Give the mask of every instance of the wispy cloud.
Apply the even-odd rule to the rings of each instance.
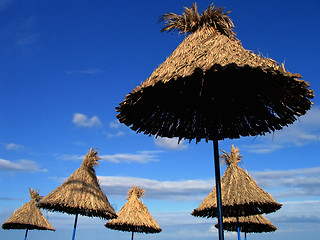
[[[107,176],[99,176],[100,183],[102,188],[109,194],[125,196],[129,188],[135,185],[142,187],[146,190],[146,197],[153,199],[168,199],[176,201],[186,201],[199,200],[204,198],[213,188],[213,180],[204,180],[200,179],[192,180],[168,181],[160,181],[152,179],[140,178],[135,177]]]
[[[280,171],[263,171],[259,172],[255,171],[250,173],[257,182],[260,187],[270,189],[274,194],[276,196],[283,199],[288,198],[293,198],[297,199],[307,197],[320,197],[320,167],[315,167],[313,168],[295,169]]]
[[[198,179],[170,181],[161,181],[154,179],[120,176],[99,176],[100,181],[102,186],[108,194],[121,195],[125,195],[128,189],[133,185],[138,185],[146,189],[148,198],[157,199],[164,199],[178,201],[187,201],[202,200],[213,190],[214,182],[212,179]],[[283,171],[261,171],[249,172],[253,179],[257,181],[259,187],[269,192],[273,196],[280,200],[293,199],[299,200],[312,197],[316,198],[320,198],[320,167],[315,168],[295,169]]]
[[[65,73],[70,74],[93,74],[91,75],[95,74],[98,74],[104,72],[105,72],[105,70],[94,68],[88,68],[90,69],[82,70],[69,70]]]
[[[122,131],[118,131],[115,133],[105,132],[106,137],[109,138],[120,137],[125,135],[126,134]]]
[[[286,127],[282,130],[274,132],[273,134],[269,134],[263,137],[258,137],[254,138],[253,144],[247,145],[242,146],[242,148],[250,152],[259,153],[263,154],[272,152],[282,148],[286,146],[291,146],[291,145],[299,147],[315,142],[320,141],[320,107],[313,107],[307,114],[301,117],[293,124]]]
[[[121,163],[135,163],[144,164],[152,162],[158,161],[157,157],[157,153],[159,153],[162,151],[139,151],[136,153],[123,153],[104,155],[98,155],[101,157],[101,161],[104,161],[118,164]],[[57,159],[66,160],[73,160],[78,161],[83,160],[85,156],[83,155],[63,154],[61,155],[57,155],[56,157]]]
[[[81,113],[74,113],[73,116],[72,122],[78,127],[92,127],[101,126],[102,124],[98,116],[94,116],[90,118],[86,115]]]
[[[6,143],[8,144],[4,144],[6,149],[9,150],[17,151],[18,150],[23,150],[24,148],[24,146],[14,143]]]
[[[21,160],[14,162],[8,160],[2,159],[0,159],[0,170],[15,172],[45,172],[48,170],[46,169],[40,169],[40,168],[36,162],[29,160]]]
[[[159,138],[154,138],[154,141],[155,145],[161,148],[172,150],[183,150],[188,148],[188,146],[186,145],[184,140],[182,140],[178,145],[178,140],[177,138],[173,138],[157,137]]]
[[[119,128],[121,126],[121,122],[120,124],[119,120],[116,119],[116,120],[110,122],[109,125],[110,128]]]
[[[158,153],[158,151],[154,152],[153,152],[140,151],[135,154],[127,153],[123,153],[108,155],[101,155],[102,160],[114,163],[140,163],[144,164],[146,163],[158,161],[157,159],[157,155],[154,153]]]

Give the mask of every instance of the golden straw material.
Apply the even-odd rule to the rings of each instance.
[[[63,184],[46,196],[38,203],[39,207],[53,211],[57,211],[72,214],[79,214],[91,217],[99,217],[103,219],[109,219],[116,218],[117,216],[114,210],[111,206],[106,196],[101,189],[93,167],[97,165],[100,158],[97,154],[98,152],[94,149],[90,149],[84,159],[79,169],[76,170]]]
[[[286,71],[284,67],[272,59],[263,57],[245,49],[233,33],[233,23],[226,13],[212,6],[201,15],[197,11],[196,4],[191,8],[185,8],[185,13],[181,16],[170,13],[163,16],[166,23],[165,31],[171,31],[176,30],[189,35],[185,39],[163,63],[139,86],[126,96],[116,109],[119,121],[131,127],[134,131],[156,136],[182,139],[211,140],[219,140],[227,138],[238,138],[242,136],[251,136],[262,135],[278,130],[292,123],[300,116],[305,114],[312,106],[311,100],[314,96],[313,90],[309,89],[309,83],[302,80],[300,75]]]
[[[227,167],[221,181],[221,192],[223,211],[223,215],[226,217],[231,217],[253,215],[275,212],[281,208],[282,204],[276,202],[272,196],[258,186],[248,173],[238,166],[238,162],[241,157],[239,154],[239,149],[232,146],[230,154],[223,154],[220,158],[224,158],[227,163]],[[214,188],[199,206],[198,208],[194,210],[191,214],[198,217],[217,217],[217,211],[216,188]]]
[[[156,233],[162,232],[162,230],[154,219],[150,214],[147,208],[139,199],[144,194],[144,190],[142,188],[138,188],[135,186],[129,190],[128,195],[128,200],[118,213],[118,219],[113,219],[104,225],[108,228],[116,230],[133,232]]]
[[[38,201],[39,201],[41,197],[37,191],[33,189],[29,189],[31,200],[20,208],[15,211],[14,212],[9,219],[2,224],[2,228],[7,230],[10,229],[15,229],[44,230],[48,230],[55,231],[55,230],[43,215],[40,209],[36,205]]]
[[[252,233],[273,232],[277,230],[277,228],[267,219],[262,215],[250,215],[252,216],[239,217],[239,224],[240,230],[241,232]],[[223,221],[223,228],[228,231],[237,231],[237,219],[234,217],[230,218],[224,218]],[[218,228],[218,224],[216,224],[215,227]]]

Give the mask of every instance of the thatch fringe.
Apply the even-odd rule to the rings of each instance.
[[[47,230],[56,231],[42,214],[41,211],[37,206],[37,202],[41,197],[38,192],[37,190],[31,189],[29,187],[29,190],[31,199],[32,200],[27,203],[14,212],[8,220],[2,224],[2,228],[7,230],[10,229],[18,229],[41,230]]]
[[[90,217],[99,217],[103,219],[110,219],[118,217],[110,204],[106,195],[105,195],[100,187],[98,180],[93,167],[97,165],[100,158],[97,156],[98,152],[93,149],[90,149],[83,162],[80,167],[61,185],[56,189],[39,201],[39,207],[52,211],[57,211],[72,214],[79,214]]]
[[[184,7],[185,12],[180,15],[173,13],[164,14],[160,19],[161,21],[165,21],[165,27],[161,30],[162,32],[167,31],[177,31],[184,34],[196,32],[196,31],[210,28],[215,30],[233,39],[235,34],[233,30],[234,25],[232,21],[228,15],[231,11],[223,12],[224,8],[218,8],[212,4],[200,15],[197,8],[197,3],[193,3],[192,8]]]
[[[146,233],[158,233],[162,231],[158,224],[150,214],[147,208],[139,199],[144,193],[144,190],[135,186],[129,190],[128,195],[128,200],[118,213],[118,219],[113,219],[104,225],[108,228],[121,231],[137,232]]]
[[[267,219],[262,215],[253,215],[251,216],[239,217],[239,224],[240,230],[241,232],[250,233],[275,232],[278,229]],[[223,221],[223,226],[224,230],[237,232],[237,219],[234,217],[231,218],[224,218]],[[218,228],[218,224],[216,224],[215,227]]]

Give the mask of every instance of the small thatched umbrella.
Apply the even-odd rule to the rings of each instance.
[[[128,195],[128,200],[118,213],[118,219],[113,219],[104,225],[108,228],[116,230],[132,232],[132,240],[135,232],[146,233],[158,233],[162,231],[158,224],[150,214],[146,206],[138,199],[144,195],[144,189],[134,186],[129,190]]]
[[[227,165],[225,172],[222,177],[221,183],[223,214],[226,217],[236,217],[261,214],[275,212],[281,208],[282,204],[276,202],[271,195],[259,187],[255,181],[251,177],[251,176],[238,165],[242,157],[239,153],[239,148],[235,148],[232,144],[230,155],[223,150],[224,154],[220,156],[224,160]],[[192,216],[203,217],[217,217],[217,210],[216,189],[215,189],[209,193],[209,194],[199,206],[199,207],[192,212]]]
[[[240,231],[245,233],[245,240],[246,238],[246,233],[254,233],[273,232],[277,230],[277,229],[271,222],[262,215],[252,215],[250,216],[245,216],[239,217],[237,222],[237,218],[233,217],[228,218],[224,218],[224,229],[228,231],[238,231],[238,225],[240,229]],[[218,224],[216,224],[215,227],[218,228]]]
[[[111,206],[106,196],[101,189],[93,167],[99,164],[98,160],[102,159],[97,154],[99,153],[94,149],[90,149],[84,159],[81,165],[63,184],[46,196],[39,202],[38,206],[51,211],[56,211],[71,214],[76,214],[75,219],[73,235],[72,239],[74,239],[77,222],[78,214],[90,217],[99,217],[103,219],[109,219],[116,218],[117,216],[114,210]]]
[[[29,189],[31,200],[20,208],[14,212],[8,220],[2,224],[2,228],[7,230],[10,229],[26,229],[25,239],[27,239],[28,230],[47,230],[56,231],[42,214],[41,211],[37,206],[37,202],[43,197],[39,195],[38,190]]]
[[[195,3],[191,8],[185,8],[185,12],[181,15],[171,13],[163,15],[166,25],[162,31],[177,31],[184,34],[189,34],[170,56],[154,71],[148,79],[126,96],[124,101],[117,108],[119,121],[129,126],[135,131],[162,137],[185,139],[198,141],[202,139],[213,140],[215,164],[215,175],[217,186],[219,234],[219,239],[223,240],[222,215],[220,189],[220,178],[218,141],[227,138],[238,138],[242,136],[250,136],[263,135],[282,128],[294,122],[296,118],[306,113],[311,107],[314,95],[307,82],[300,80],[301,76],[297,74],[292,74],[274,60],[262,57],[244,48],[233,32],[233,23],[229,17],[228,12],[224,13],[222,8],[217,8],[211,4],[200,16]]]

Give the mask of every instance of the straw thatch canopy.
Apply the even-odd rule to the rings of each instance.
[[[217,8],[211,5],[200,15],[197,10],[197,5],[195,4],[190,8],[186,8],[182,16],[172,13],[162,15],[165,22],[164,31],[176,31],[188,35],[169,57],[139,86],[129,93],[116,109],[119,121],[129,126],[135,131],[155,136],[184,139],[209,140],[220,140],[226,138],[238,138],[242,136],[248,136],[263,135],[282,128],[294,122],[296,118],[304,114],[310,109],[312,104],[311,100],[314,96],[313,90],[309,89],[309,84],[301,79],[301,75],[291,73],[274,60],[256,54],[244,48],[233,32],[233,23],[227,14],[223,12],[223,8]]]
[[[230,155],[223,150],[224,154],[220,156],[226,161],[227,167],[221,181],[221,192],[223,211],[223,215],[226,217],[231,217],[253,215],[275,212],[281,208],[282,204],[276,202],[272,196],[258,186],[248,173],[238,166],[238,164],[242,156],[239,153],[239,149],[232,146]],[[198,208],[194,210],[191,214],[198,217],[217,217],[217,212],[216,189],[214,188],[199,206]]]
[[[154,233],[158,233],[162,231],[158,224],[150,214],[146,206],[141,202],[139,198],[143,196],[144,192],[143,188],[138,188],[135,186],[129,190],[128,195],[128,200],[118,213],[118,219],[113,219],[104,225],[108,228],[116,230],[133,232]]]
[[[109,219],[116,218],[117,216],[114,210],[111,206],[106,196],[101,189],[93,167],[99,164],[98,160],[102,159],[97,154],[98,152],[94,149],[90,149],[84,159],[81,165],[63,184],[46,196],[38,203],[39,207],[53,211],[57,211],[72,214],[79,214],[91,217],[99,217],[105,219]]]
[[[29,189],[31,200],[13,213],[9,219],[2,224],[2,228],[7,230],[10,229],[18,229],[41,230],[48,230],[55,231],[55,230],[43,215],[40,209],[36,205],[38,201],[42,198],[39,194],[37,190],[31,189],[29,187]]]
[[[267,219],[262,215],[252,215],[250,216],[245,216],[239,217],[239,224],[240,230],[241,232],[250,233],[275,232],[278,229]],[[230,218],[224,218],[223,221],[223,228],[228,231],[237,231],[237,220],[234,216]],[[218,224],[216,224],[215,227],[218,228]]]

